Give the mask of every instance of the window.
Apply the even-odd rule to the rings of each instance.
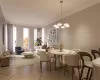
[[[5,50],[8,50],[8,33],[7,29],[7,25],[8,24],[4,25],[4,30],[5,34],[4,32],[4,37],[5,41],[4,39]]]
[[[29,48],[29,29],[27,28],[23,28],[23,48],[27,51]]]
[[[13,24],[13,52],[15,52],[16,42],[16,35],[17,37],[16,32],[16,28]]]
[[[34,46],[35,48],[35,44],[37,39],[37,28],[35,28],[34,31]]]
[[[42,46],[45,42],[45,28],[42,28]]]

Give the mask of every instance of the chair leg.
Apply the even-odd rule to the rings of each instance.
[[[48,60],[46,63],[48,64],[46,65],[48,70],[49,64]]]
[[[51,62],[49,61],[50,73],[51,71]]]
[[[42,61],[40,61],[40,69],[42,73]]]
[[[79,80],[81,80],[80,77],[80,69],[79,71],[80,67],[78,67],[78,68]]]
[[[55,71],[56,69],[56,55],[54,55],[55,59],[55,65],[54,63],[55,67]]]
[[[65,77],[66,69],[66,63],[64,66],[64,75]]]
[[[93,71],[93,70],[92,68],[91,73],[89,79],[90,80],[91,80]]]
[[[68,71],[67,67],[69,66],[65,64],[64,67],[64,77],[66,73],[66,71]]]
[[[90,69],[89,67],[87,74],[86,80],[90,79],[89,78]]]
[[[80,80],[82,79],[82,77],[84,68],[83,66],[81,72],[80,76]]]
[[[73,80],[73,78],[74,68],[72,66],[72,80]]]

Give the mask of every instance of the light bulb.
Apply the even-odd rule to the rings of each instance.
[[[71,26],[67,23],[65,23],[64,25],[65,27],[69,27]]]
[[[63,24],[61,23],[56,24],[59,26],[60,26]]]
[[[65,26],[61,26],[61,28],[65,28]]]
[[[57,25],[55,25],[52,27],[59,28],[59,26]]]
[[[55,27],[58,28],[59,28],[59,26]]]
[[[57,25],[54,25],[52,26],[56,28]]]

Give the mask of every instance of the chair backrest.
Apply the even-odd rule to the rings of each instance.
[[[85,57],[88,57],[90,61],[92,61],[92,57],[89,53],[85,52],[78,52],[79,56],[80,55],[82,62],[83,66],[85,64],[84,61],[85,61]]]
[[[38,51],[40,57],[40,61],[49,61],[50,59],[48,52],[42,51]]]
[[[99,51],[100,53],[100,49],[99,47]]]
[[[100,53],[100,49],[99,47],[99,51]]]
[[[100,52],[96,50],[91,50],[91,52],[95,60],[97,57],[98,54],[100,58]]]
[[[77,53],[76,55],[68,55],[70,56],[66,55],[65,54],[64,61],[65,59],[65,64],[67,64],[69,66],[79,66],[80,61],[80,57]]]
[[[71,49],[77,53],[81,51],[80,49]]]
[[[15,50],[21,50],[21,49],[20,45],[19,47],[15,47]]]

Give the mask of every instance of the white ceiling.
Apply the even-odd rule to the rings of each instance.
[[[5,19],[9,22],[15,24],[26,25],[36,27],[42,27],[55,21],[60,19],[60,5],[59,1],[61,0],[1,0],[1,6]],[[80,9],[86,7],[84,6],[92,5],[98,1],[100,0],[62,0],[64,1],[63,6],[63,17],[64,17]]]

